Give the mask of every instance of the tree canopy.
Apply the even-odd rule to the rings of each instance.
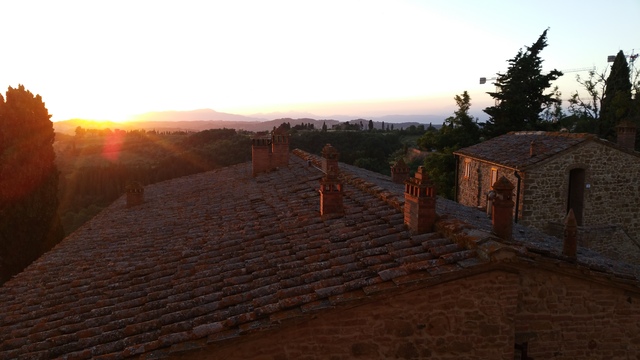
[[[431,131],[428,131],[417,141],[420,146],[427,149],[442,151],[446,149],[450,149],[454,151],[458,149],[476,144],[480,141],[480,128],[476,121],[469,113],[471,105],[471,98],[466,90],[461,95],[457,95],[453,98],[458,108],[454,111],[454,115],[445,119],[441,128],[437,131],[430,125]]]
[[[542,74],[542,65],[543,61],[540,56],[541,51],[547,46],[547,29],[540,36],[537,41],[525,50],[520,49],[516,56],[508,61],[509,65],[507,72],[503,74],[499,73],[495,84],[497,91],[487,93],[496,100],[496,105],[483,109],[491,117],[483,126],[485,136],[490,137],[498,136],[510,131],[531,130],[537,130],[545,128],[540,116],[541,111],[559,101],[553,92],[545,95],[544,91],[551,86],[551,82],[560,77],[563,73],[555,69],[546,74]]]
[[[54,133],[49,114],[41,97],[33,94],[21,85],[17,88],[8,88],[5,99],[0,94],[0,282],[4,282],[11,276],[20,271],[39,256],[60,241],[64,234],[57,211],[58,170],[55,164],[55,154],[53,149]]]
[[[620,121],[629,117],[632,112],[631,108],[632,104],[632,86],[630,78],[630,70],[625,56],[623,52],[619,51],[611,67],[611,71],[605,83],[605,87],[601,104],[601,110],[598,131],[599,137],[611,140],[615,137],[615,127]]]

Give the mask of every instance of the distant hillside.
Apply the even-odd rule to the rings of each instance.
[[[377,122],[381,122],[398,124],[402,123],[419,124],[442,124],[446,116],[438,115],[389,115],[370,117],[344,115],[321,116],[310,113],[293,111],[285,112],[258,113],[247,116],[220,112],[210,109],[199,109],[188,111],[173,111],[151,112],[139,115],[134,117],[133,121],[140,122],[151,122],[160,121],[164,122],[187,121],[221,121],[254,122],[262,122],[277,119],[318,119],[316,120],[328,119],[343,122],[361,118]]]
[[[434,126],[437,124],[442,124],[446,117],[437,115],[384,115],[386,116],[370,117],[361,117],[367,120],[373,120],[375,124],[375,122],[379,122],[392,123],[397,125],[395,126],[406,124],[423,124],[427,125],[431,122]],[[342,122],[346,121],[350,121],[357,118],[356,117],[343,115],[334,115],[329,117],[329,118],[337,120]]]
[[[151,112],[136,116],[134,120],[124,123],[111,122],[107,121],[95,122],[88,120],[76,119],[54,122],[53,125],[56,132],[69,134],[73,134],[78,126],[85,128],[96,128],[101,129],[105,128],[127,130],[185,131],[200,131],[209,129],[226,128],[250,131],[266,131],[278,126],[283,122],[288,122],[292,127],[302,123],[312,123],[316,129],[320,129],[325,122],[329,130],[332,125],[342,122],[367,122],[364,127],[368,126],[368,121],[373,120],[375,129],[382,128],[382,121],[386,124],[394,124],[394,129],[401,129],[422,124],[427,125],[431,123],[435,126],[441,124],[443,120],[441,116],[427,115],[390,115],[379,117],[370,117],[360,118],[353,116],[338,115],[326,118],[306,113],[264,113],[247,116],[219,112],[209,109],[200,109],[191,111],[173,111]],[[281,116],[282,115],[303,115],[296,118],[292,116]]]
[[[160,122],[193,121],[220,121],[255,122],[264,121],[266,118],[251,117],[240,115],[220,112],[210,109],[196,109],[198,110],[184,111],[168,111],[150,112],[134,116],[130,121],[141,122]]]
[[[154,130],[159,131],[200,131],[210,129],[219,129],[224,128],[257,132],[271,130],[284,122],[288,122],[293,126],[303,123],[313,123],[316,128],[320,129],[324,121],[329,128],[339,121],[331,120],[297,119],[282,119],[266,121],[163,121],[145,121],[121,123],[109,122],[95,122],[73,119],[64,121],[54,122],[53,127],[56,132],[74,135],[76,127],[105,129],[106,128],[130,131],[143,129],[147,131]]]

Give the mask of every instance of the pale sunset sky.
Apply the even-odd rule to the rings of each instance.
[[[453,97],[467,90],[471,96],[473,114],[482,117],[482,109],[493,102],[486,92],[495,90],[491,84],[479,85],[479,78],[507,70],[507,60],[514,57],[520,48],[531,45],[547,27],[549,46],[541,53],[546,71],[593,67],[599,72],[607,68],[607,56],[622,50],[627,54],[640,52],[640,0],[595,1],[547,0],[528,1],[512,0],[323,0],[135,1],[0,0],[0,22],[3,31],[0,61],[0,91],[23,84],[30,91],[41,95],[54,121],[76,118],[122,121],[149,111],[209,109],[245,115],[278,111],[308,112],[319,116],[348,115],[359,117],[401,114],[450,116],[455,107]],[[556,82],[566,99],[579,87],[572,72]]]

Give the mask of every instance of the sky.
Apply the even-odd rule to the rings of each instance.
[[[640,14],[640,0],[618,0],[611,2],[588,0],[519,1],[513,0],[277,0],[141,1],[0,0],[0,23],[2,27],[0,62],[0,90],[22,84],[30,91],[41,95],[54,121],[76,118],[123,121],[149,111],[209,109],[243,115],[274,112],[307,112],[318,116],[351,115],[355,118],[402,114],[450,116],[455,108],[454,96],[468,90],[472,103],[471,112],[482,120],[482,110],[494,101],[485,92],[495,90],[490,83],[479,85],[480,76],[490,78],[507,70],[508,62],[522,48],[532,45],[548,27],[548,45],[541,54],[545,71],[595,67],[599,73],[608,67],[607,57],[620,51],[640,53],[640,34],[636,28]],[[579,88],[574,75],[587,72],[572,72],[555,81],[566,100]]]

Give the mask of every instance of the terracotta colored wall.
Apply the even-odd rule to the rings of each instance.
[[[576,278],[562,276],[555,273],[540,270],[528,272],[529,276],[523,276],[520,291],[520,301],[515,319],[516,339],[528,339],[528,356],[535,359],[640,359],[640,297],[637,293],[633,294],[611,287]]]
[[[388,358],[411,359],[513,359],[514,329],[512,320],[515,316],[517,297],[517,275],[496,271],[403,294],[391,299],[340,310],[322,310],[316,318],[301,324],[287,326],[282,330],[247,335],[246,339],[206,353],[201,352],[190,355],[195,359],[346,359],[358,358],[367,359]]]

